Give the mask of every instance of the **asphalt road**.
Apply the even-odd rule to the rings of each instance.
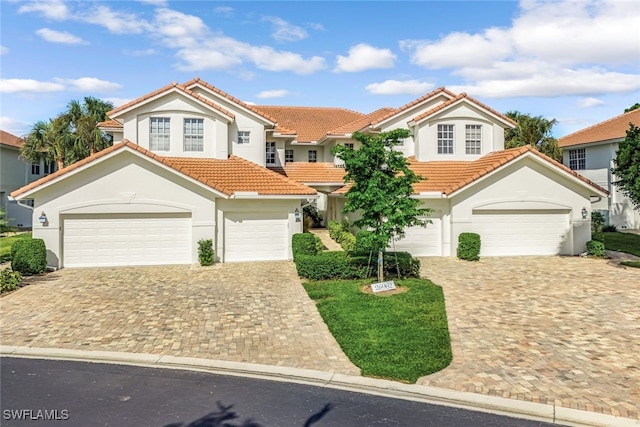
[[[465,427],[472,426],[519,427],[550,426],[551,424],[524,420],[441,406],[319,387],[296,384],[187,371],[80,362],[9,358],[1,358],[0,363],[0,426],[41,426],[194,427],[283,427],[412,426]]]

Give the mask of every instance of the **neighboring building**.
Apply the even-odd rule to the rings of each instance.
[[[98,126],[114,137],[114,146],[12,193],[17,200],[35,200],[35,217],[47,218],[34,226],[34,235],[46,240],[51,266],[78,266],[196,263],[199,239],[212,239],[220,262],[291,259],[291,235],[302,231],[301,215],[304,204],[316,202],[328,219],[341,219],[344,200],[344,164],[330,152],[336,144],[359,144],[351,138],[355,131],[375,133],[402,127],[413,135],[396,148],[410,159],[412,169],[429,179],[415,185],[415,196],[434,210],[429,227],[412,229],[395,247],[420,255],[455,256],[459,234],[467,230],[481,233],[483,255],[577,254],[583,251],[590,237],[589,218],[590,197],[606,197],[606,191],[544,155],[527,148],[504,150],[504,129],[516,126],[511,120],[465,94],[455,95],[442,87],[398,109],[384,108],[367,115],[339,108],[255,106],[243,102],[197,78],[183,84],[171,84],[108,112],[109,120]]]
[[[6,211],[10,226],[21,228],[30,228],[32,225],[32,209],[29,207],[21,206],[15,201],[11,201],[7,198],[11,192],[54,171],[55,164],[41,162],[35,163],[27,162],[20,157],[20,151],[24,141],[20,138],[7,132],[0,130],[0,206]],[[31,203],[28,200],[25,204]]]
[[[631,123],[640,127],[640,108],[626,113],[563,137],[558,140],[559,144],[563,149],[563,163],[568,167],[608,190],[609,197],[599,197],[592,199],[592,209],[604,213],[607,223],[621,228],[640,229],[640,210],[634,207],[630,200],[614,185],[615,177],[611,172],[615,160],[619,142],[624,140]]]

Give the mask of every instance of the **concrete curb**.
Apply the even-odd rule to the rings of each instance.
[[[571,426],[615,427],[640,426],[640,421],[626,418],[550,405],[445,389],[329,372],[287,367],[164,355],[134,353],[78,350],[53,348],[37,348],[0,345],[0,356],[11,357],[118,364],[169,369],[178,369],[296,383],[330,388],[446,406]]]

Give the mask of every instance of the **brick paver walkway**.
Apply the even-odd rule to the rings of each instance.
[[[420,379],[420,384],[543,403],[637,419],[640,411],[640,269],[620,267],[612,261],[573,257],[517,257],[513,258],[485,258],[475,264],[451,258],[422,258],[422,274],[444,288],[454,356],[452,364],[443,371]]]
[[[319,229],[310,229],[309,232],[318,236],[321,240],[327,251],[344,251],[340,244],[333,240],[330,235],[328,229],[324,228]]]
[[[0,299],[0,343],[6,345],[163,354],[295,367],[358,375],[360,371],[345,356],[302,287],[292,263],[287,262],[223,264],[205,268],[184,266],[111,268],[107,269],[62,269]]]

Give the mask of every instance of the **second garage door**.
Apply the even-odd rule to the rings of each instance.
[[[570,231],[569,213],[565,211],[552,210],[524,211],[510,210],[512,211],[473,211],[473,231],[481,235],[481,256],[547,255],[554,255],[570,252],[567,248],[568,242],[571,238]]]
[[[182,216],[157,214],[125,215],[113,214],[100,216],[69,216],[63,220],[63,266],[68,267],[86,267],[111,266],[181,264],[192,263],[191,242],[191,217],[187,215]]]
[[[226,212],[224,224],[224,262],[247,261],[282,260],[288,259],[288,221],[286,212]]]

